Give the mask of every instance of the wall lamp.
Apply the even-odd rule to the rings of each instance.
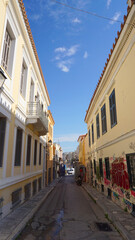
[[[5,81],[7,78],[4,73],[4,72],[0,67],[0,89],[3,89],[3,85]]]

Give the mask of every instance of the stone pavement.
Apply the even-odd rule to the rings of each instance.
[[[0,240],[11,240],[15,239],[24,228],[28,222],[33,216],[40,206],[45,200],[49,194],[60,180],[61,179],[57,179],[54,181],[48,186],[43,189],[33,197],[29,200],[23,204],[19,206],[12,212],[0,221]]]
[[[126,212],[113,202],[109,199],[103,194],[98,191],[87,183],[83,183],[83,187],[94,201],[104,212],[107,218],[111,221],[114,226],[120,233],[124,239],[129,240],[135,240],[135,217],[134,217],[130,214]]]

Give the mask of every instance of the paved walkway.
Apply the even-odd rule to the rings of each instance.
[[[29,200],[17,208],[7,216],[0,221],[0,240],[11,240],[15,239],[24,228],[28,222],[33,216],[40,206],[42,204],[49,194],[54,188],[60,179],[58,179],[54,181],[48,186],[43,189],[33,197]]]
[[[124,239],[129,240],[135,240],[135,217],[128,213],[123,210],[113,202],[110,200],[104,195],[88,184],[87,183],[83,183],[83,187],[91,197],[101,208],[104,212],[109,220],[110,220],[120,233],[123,237]]]

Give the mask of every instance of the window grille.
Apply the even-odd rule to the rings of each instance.
[[[94,143],[94,125],[92,123],[92,143]]]
[[[15,159],[15,166],[20,166],[21,164],[21,159],[22,145],[22,138],[23,130],[19,128],[17,128],[17,131],[16,144]]]
[[[3,51],[2,58],[2,65],[5,70],[8,70],[8,66],[10,53],[11,47],[11,42],[12,40],[10,35],[7,29],[6,28],[4,43]]]
[[[39,165],[41,165],[41,158],[42,148],[42,144],[40,142],[39,149]]]
[[[106,173],[106,177],[109,181],[110,179],[110,169],[109,158],[105,158],[105,163]]]
[[[31,151],[31,135],[28,135],[27,144],[27,151],[26,164],[28,167],[30,165]]]
[[[106,117],[106,108],[105,103],[101,109],[101,113],[102,125],[102,134],[106,133],[107,131]]]
[[[36,165],[37,161],[37,140],[35,140],[34,149],[34,165]]]
[[[0,117],[0,167],[2,167],[3,163],[3,159],[4,147],[5,137],[6,123],[6,118],[4,118]]]
[[[25,195],[25,200],[28,200],[31,196],[31,183],[30,183],[26,185],[25,185],[24,189]]]
[[[21,201],[21,196],[22,188],[19,189],[13,192],[11,196],[12,198],[12,206],[13,208],[18,205]]]
[[[101,137],[100,136],[100,131],[99,118],[99,112],[96,117],[96,121],[97,133],[97,138]]]
[[[127,166],[129,178],[130,186],[132,189],[135,189],[135,154],[128,154],[127,156],[126,154]]]
[[[103,177],[103,165],[101,157],[99,160],[99,172],[101,177]]]
[[[37,179],[33,181],[33,196],[36,194],[37,190]]]
[[[115,126],[117,123],[116,107],[115,94],[115,89],[114,89],[111,94],[109,98],[110,108],[110,113],[111,123],[111,127]]]

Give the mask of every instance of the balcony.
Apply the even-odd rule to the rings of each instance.
[[[39,136],[42,136],[47,134],[48,130],[48,115],[44,112],[43,111],[41,104],[38,102],[28,102],[27,105],[27,114],[26,125],[33,125],[33,130],[37,132],[38,132]]]

